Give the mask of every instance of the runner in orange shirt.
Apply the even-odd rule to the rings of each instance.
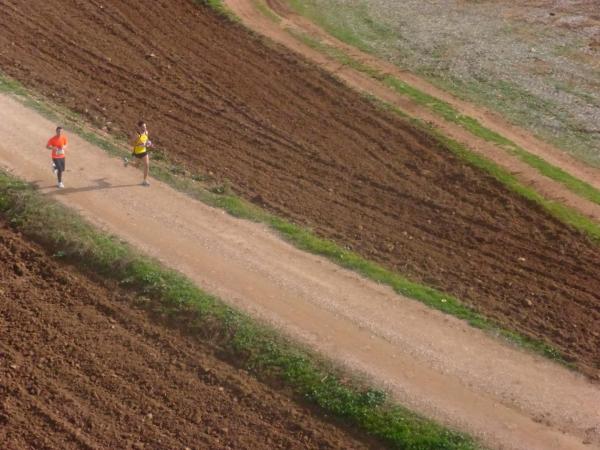
[[[64,188],[64,185],[62,181],[62,175],[66,168],[65,154],[65,150],[68,144],[67,137],[62,133],[63,129],[60,125],[56,129],[56,134],[48,140],[47,148],[51,150],[52,165],[54,173],[57,175],[58,183],[58,188]]]

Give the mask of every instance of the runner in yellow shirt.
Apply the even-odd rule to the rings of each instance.
[[[135,139],[132,155],[136,160],[142,160],[144,164],[144,172],[142,186],[149,186],[150,184],[148,180],[149,166],[149,157],[148,150],[152,145],[151,141],[149,140],[147,126],[144,121],[139,121],[137,125],[137,135]],[[129,161],[126,157],[124,160],[126,166],[128,165]],[[137,167],[137,161],[133,164]]]

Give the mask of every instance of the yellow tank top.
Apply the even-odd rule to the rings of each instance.
[[[133,149],[134,153],[139,154],[143,153],[147,151],[147,149],[145,145],[147,143],[148,139],[148,133],[144,133],[139,135],[138,134],[138,138]]]

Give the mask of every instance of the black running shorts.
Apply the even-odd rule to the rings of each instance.
[[[66,165],[65,158],[53,158],[53,162],[56,169],[61,172],[64,172],[66,168]]]

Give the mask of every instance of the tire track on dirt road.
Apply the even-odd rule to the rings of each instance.
[[[420,303],[396,295],[390,289],[364,279],[319,257],[301,252],[282,241],[261,225],[239,220],[195,201],[157,181],[148,190],[138,185],[140,172],[122,167],[118,160],[72,135],[64,190],[56,190],[43,145],[54,125],[9,97],[0,96],[0,163],[17,175],[36,183],[42,192],[78,210],[91,221],[185,274],[200,286],[231,304],[265,320],[345,366],[364,372],[378,384],[387,386],[398,401],[427,416],[475,435],[492,448],[517,449],[591,449],[584,441],[600,446],[600,389],[584,377],[537,356],[522,352],[487,335],[456,319],[431,310]]]

